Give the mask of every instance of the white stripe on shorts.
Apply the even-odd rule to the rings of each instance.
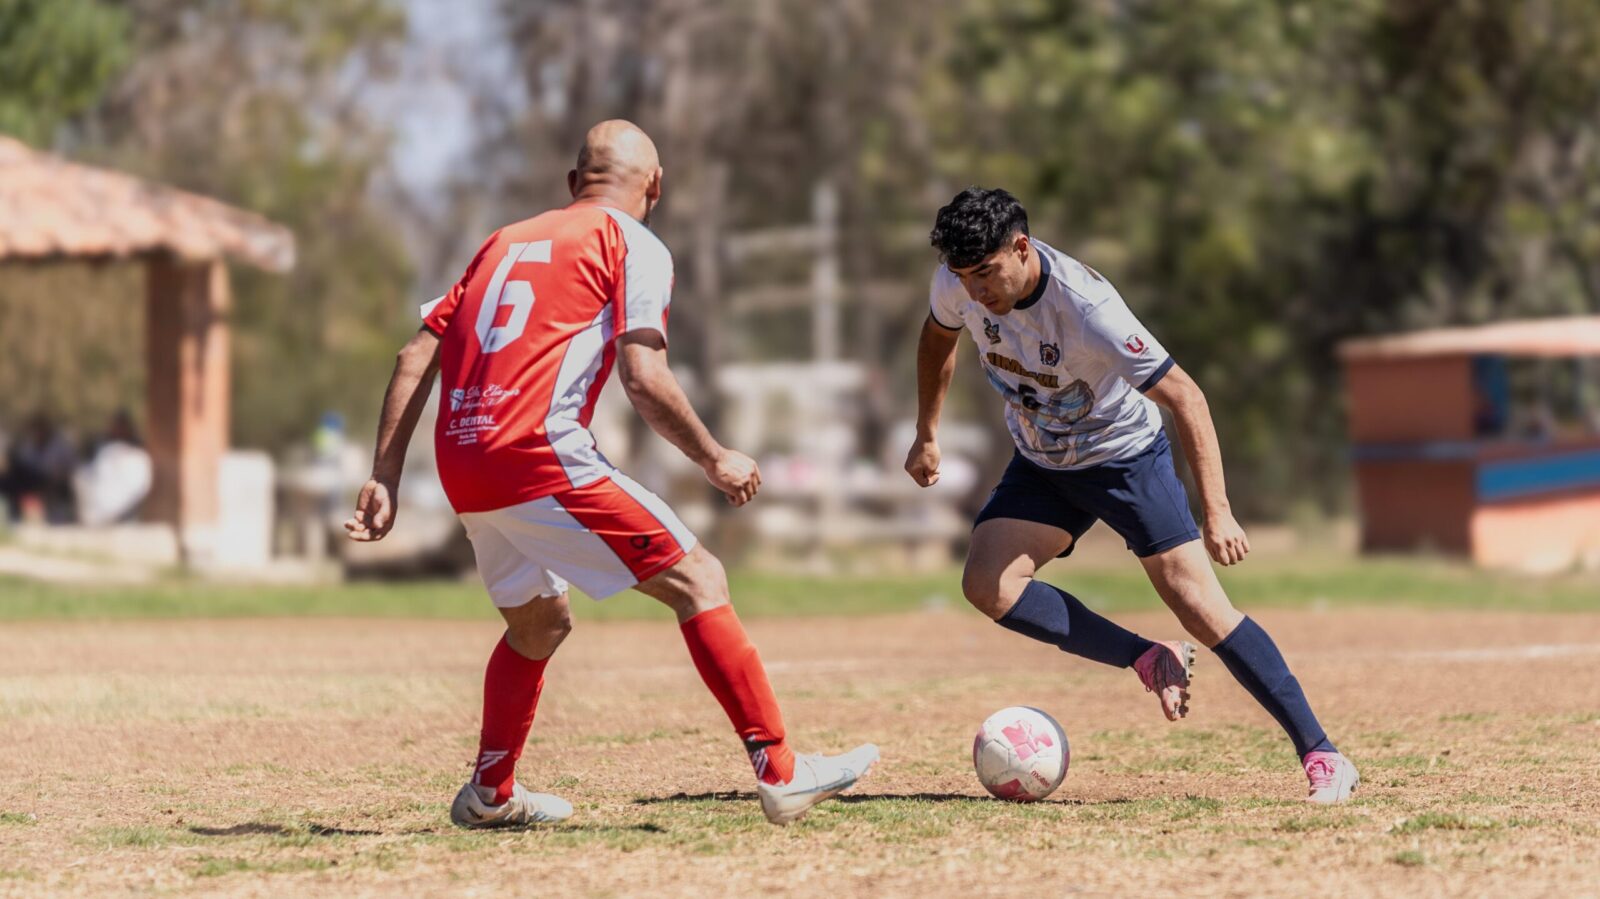
[[[695,536],[662,499],[619,470],[613,470],[609,479],[654,516],[673,538],[686,554],[695,547],[697,541]]]

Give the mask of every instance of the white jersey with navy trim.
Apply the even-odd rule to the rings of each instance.
[[[1033,238],[1042,268],[1037,289],[1006,315],[994,315],[968,296],[956,275],[943,265],[935,272],[930,291],[930,311],[935,323],[951,330],[968,329],[976,340],[981,364],[991,384],[1006,400],[1005,418],[1011,435],[1024,458],[1051,469],[1078,469],[1129,459],[1146,449],[1163,427],[1158,407],[1142,393],[1155,385],[1174,364],[1169,354],[1132,313],[1111,283],[1091,268]]]

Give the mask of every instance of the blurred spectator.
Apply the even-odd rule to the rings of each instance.
[[[126,410],[119,410],[113,416],[107,431],[86,463],[79,467],[72,477],[79,522],[90,525],[105,525],[132,519],[152,486],[152,462],[139,437],[131,417]]]
[[[1476,406],[1475,411],[1475,433],[1481,437],[1498,437],[1504,435],[1509,421],[1512,391],[1510,373],[1505,357],[1493,355],[1479,355],[1473,361]]]
[[[73,443],[44,412],[35,414],[7,452],[7,468],[0,491],[4,495],[12,520],[44,521],[51,523],[69,523],[73,518],[72,473],[76,461]]]
[[[322,485],[320,507],[324,515],[336,515],[343,509],[342,478],[342,462],[347,444],[345,422],[341,413],[327,410],[321,417],[311,439],[312,465],[316,473],[317,482]]]

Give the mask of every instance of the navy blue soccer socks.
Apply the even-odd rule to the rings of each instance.
[[[1152,642],[1121,627],[1091,610],[1075,597],[1040,580],[1032,579],[1012,608],[996,622],[1009,630],[1059,648],[1063,651],[1116,667],[1128,668],[1151,646]]]
[[[1302,759],[1311,751],[1336,751],[1311,709],[1300,685],[1289,669],[1281,653],[1269,635],[1248,616],[1234,630],[1212,649],[1235,678],[1282,727],[1292,740],[1298,757]]]

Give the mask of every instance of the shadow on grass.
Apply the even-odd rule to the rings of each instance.
[[[483,833],[488,831],[467,829],[450,826],[388,831],[361,829],[351,829],[312,824],[302,829],[276,824],[252,822],[225,827],[193,826],[187,829],[192,834],[205,837],[279,836],[288,837],[306,835],[325,838],[382,836],[389,834],[412,836]],[[540,831],[571,833],[665,833],[666,829],[654,823],[643,823],[627,825],[614,825],[579,823],[547,823],[518,827],[496,828],[499,832]],[[751,799],[755,794],[745,794]]]
[[[292,834],[294,831],[287,827],[275,824],[256,823],[252,822],[225,827],[215,827],[193,826],[188,828],[189,832],[198,836],[215,837],[228,837],[258,835],[267,835],[278,836]]]
[[[852,792],[835,796],[830,801],[844,803],[907,801],[938,803],[961,802],[984,802],[999,801],[983,795],[927,792],[901,794]],[[636,805],[654,805],[713,801],[736,802],[757,800],[757,794],[750,791],[720,791],[694,794],[678,793],[668,796],[638,798],[632,802]],[[1065,798],[1046,801],[1051,804],[1083,806],[1093,806],[1125,804],[1135,800],[1122,798],[1093,801],[1075,798]]]
[[[647,797],[637,798],[632,802],[636,805],[650,805],[693,802],[715,801],[732,802],[757,800],[757,794],[751,791],[719,791],[694,794],[690,794],[681,792],[667,796]]]
[[[830,801],[849,804],[854,803],[905,800],[936,803],[955,802],[989,803],[996,802],[1006,805],[1060,805],[1089,807],[1133,803],[1134,799],[1120,798],[1100,800],[1089,800],[1078,798],[1066,798],[1046,799],[1027,803],[996,799],[990,796],[974,794],[934,793],[921,793],[901,794],[847,793],[834,797]]]
[[[278,836],[289,836],[304,833],[319,837],[364,836],[380,836],[384,832],[376,830],[347,829],[316,824],[308,825],[304,831],[283,825],[254,822],[250,822],[223,828],[216,827],[190,826],[189,832],[198,836],[215,837],[229,837],[259,835]]]

